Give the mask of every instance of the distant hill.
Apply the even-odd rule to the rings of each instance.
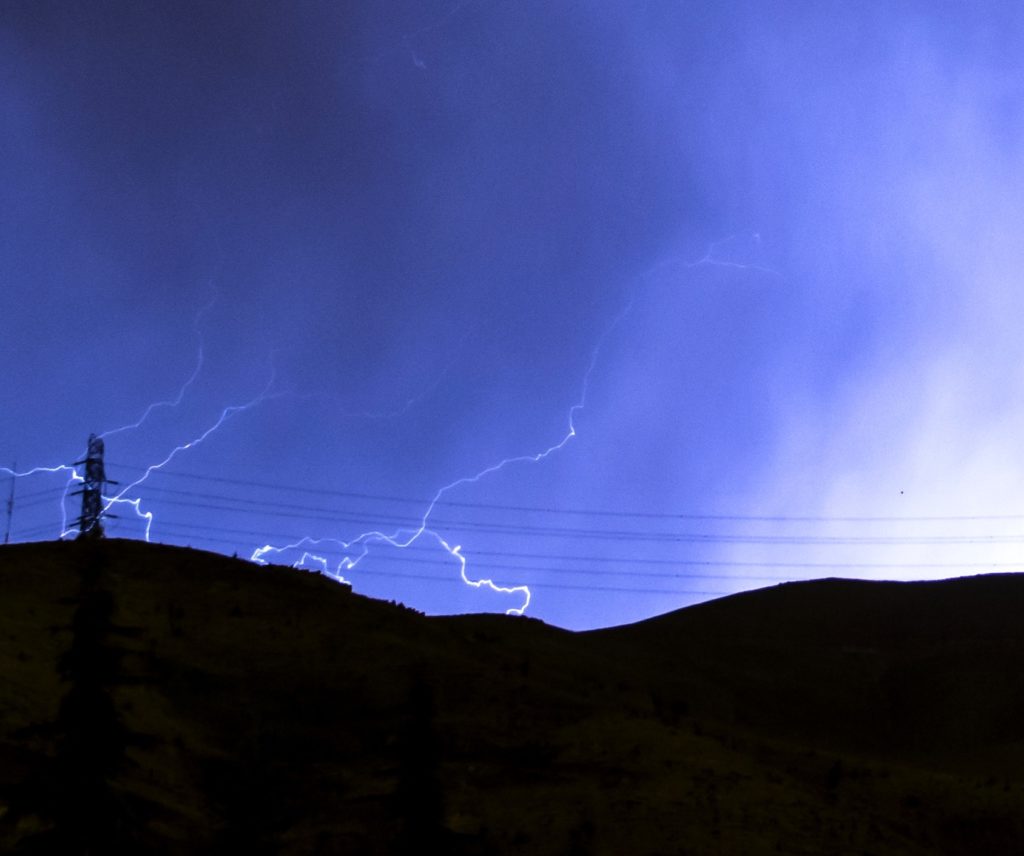
[[[488,615],[428,618],[403,607],[365,598],[319,575],[190,550],[125,541],[11,545],[0,549],[0,851],[32,853],[403,853],[502,854],[996,854],[1024,852],[1024,578],[1003,574],[932,583],[873,583],[833,580],[784,585],[710,602],[632,625],[574,634],[530,619]]]

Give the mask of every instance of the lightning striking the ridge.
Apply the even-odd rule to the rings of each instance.
[[[506,585],[489,578],[473,578],[468,571],[468,560],[461,545],[453,543],[430,525],[435,509],[449,493],[461,487],[474,484],[508,467],[525,463],[538,464],[561,450],[577,436],[577,419],[586,406],[591,379],[607,339],[631,311],[635,300],[632,296],[597,339],[584,372],[577,401],[568,408],[566,430],[557,441],[537,452],[509,456],[470,475],[462,476],[440,487],[426,505],[416,524],[389,532],[378,529],[365,531],[348,540],[305,536],[290,544],[276,546],[268,543],[252,551],[250,560],[258,564],[267,564],[267,557],[302,551],[292,567],[315,569],[341,582],[348,582],[344,574],[353,571],[377,544],[404,550],[426,536],[434,540],[459,566],[459,577],[466,586],[506,595],[518,595],[521,603],[506,610],[506,614],[522,616],[531,603],[532,593],[528,585]],[[225,407],[214,422],[192,439],[174,447],[158,461],[144,468],[141,475],[103,500],[104,514],[118,506],[129,506],[135,518],[143,523],[143,537],[148,542],[153,537],[154,513],[142,508],[143,497],[129,495],[181,454],[203,443],[233,417],[271,399],[296,393],[274,392],[275,374],[272,360],[270,377],[263,389],[248,402]],[[758,272],[781,276],[778,272],[759,264],[747,264],[717,257],[717,251],[742,236],[733,235],[710,245],[701,259],[690,262],[670,258],[654,266],[638,278],[644,280],[665,268],[677,265],[687,268],[711,266]],[[194,325],[199,341],[195,367],[174,398],[150,404],[138,420],[100,434],[104,438],[141,427],[157,408],[178,408],[201,373],[204,361],[203,341],[198,322],[212,305],[212,301],[198,313]],[[68,474],[61,497],[61,539],[78,531],[68,526],[66,504],[72,486],[85,482],[74,464],[61,464],[51,467],[36,467],[20,473],[1,466],[0,471],[19,478],[42,473]],[[441,383],[451,366],[445,366],[440,376],[398,410],[390,413],[356,413],[363,418],[378,419],[402,415]],[[322,544],[340,549],[344,556],[332,569],[330,561],[317,550]],[[752,232],[754,241],[759,244],[761,236]]]
[[[453,545],[429,526],[430,517],[438,504],[447,493],[461,486],[476,483],[492,474],[517,463],[538,463],[565,447],[577,434],[576,417],[585,407],[591,377],[606,339],[631,310],[633,303],[631,298],[626,306],[611,322],[599,339],[593,350],[582,382],[579,400],[569,408],[567,431],[559,441],[540,452],[508,457],[472,475],[459,478],[438,489],[422,514],[418,527],[413,530],[400,529],[390,534],[377,530],[367,531],[348,541],[331,538],[316,539],[304,538],[294,543],[280,547],[267,544],[258,548],[252,554],[249,560],[263,564],[266,556],[329,543],[341,548],[344,553],[359,548],[353,555],[344,556],[332,574],[324,557],[306,550],[293,566],[300,567],[309,561],[319,565],[327,574],[346,582],[343,572],[352,570],[368,555],[372,544],[385,544],[398,549],[406,549],[426,534],[434,538],[443,549],[458,562],[462,581],[473,588],[486,588],[498,594],[517,594],[522,596],[522,604],[505,610],[508,615],[522,615],[529,606],[532,595],[528,585],[503,586],[490,579],[472,579],[467,573],[467,560],[460,545]]]
[[[506,615],[523,615],[531,602],[532,594],[528,585],[502,585],[489,578],[473,579],[467,572],[468,561],[459,544],[454,545],[429,526],[435,508],[445,495],[459,487],[476,483],[510,466],[521,463],[539,463],[562,449],[577,436],[576,418],[585,407],[591,378],[606,340],[632,309],[634,301],[632,296],[626,305],[604,330],[594,347],[582,382],[579,400],[569,408],[567,432],[555,443],[537,453],[510,456],[471,475],[459,478],[439,488],[427,505],[415,529],[398,529],[390,534],[379,530],[366,531],[347,541],[336,538],[316,538],[307,536],[285,546],[264,545],[251,552],[250,561],[266,564],[266,557],[301,550],[301,556],[291,565],[298,568],[312,565],[341,582],[348,582],[344,574],[356,568],[369,554],[372,545],[383,544],[400,550],[408,548],[425,535],[434,538],[443,549],[459,563],[460,578],[467,585],[478,589],[485,588],[500,594],[519,594],[522,598],[520,605],[507,609]],[[745,264],[715,257],[717,250],[742,236],[738,233],[711,244],[701,258],[692,262],[669,259],[654,266],[638,278],[643,281],[666,266],[679,265],[688,268],[711,266],[765,273],[782,277],[779,272],[758,264]],[[346,554],[331,571],[329,559],[315,551],[319,546],[329,544]],[[760,246],[760,234],[749,233],[756,244]]]
[[[560,564],[511,554],[602,556],[643,590],[643,560],[925,562],[942,545],[911,543],[899,518],[964,515],[957,532],[987,534],[991,512],[1024,512],[1013,466],[1023,345],[1013,323],[1024,303],[1014,284],[1024,253],[1014,235],[1023,165],[1006,142],[1024,134],[1024,115],[1007,108],[1008,58],[1024,37],[1011,6],[939,15],[846,3],[840,15],[808,7],[770,20],[745,3],[693,11],[681,3],[516,4],[485,0],[431,0],[394,4],[267,4],[258,16],[196,3],[196,14],[153,16],[140,4],[119,0],[70,15],[60,4],[22,2],[0,25],[6,45],[4,188],[3,379],[0,392],[0,499],[14,544],[82,535],[207,549],[351,580],[362,595],[397,599],[426,612],[511,611],[582,628],[635,619],[672,604],[647,592],[630,596],[560,593]],[[977,541],[942,553],[945,561],[1010,562],[1020,545]],[[814,541],[893,527],[900,543]],[[265,389],[274,348],[276,380]]]

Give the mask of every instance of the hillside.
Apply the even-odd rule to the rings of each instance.
[[[0,548],[0,849],[9,852],[98,852],[403,853],[436,847],[447,853],[1007,854],[1024,850],[1024,633],[1024,577],[989,576],[937,583],[864,583],[834,580],[786,585],[703,604],[633,625],[576,635],[533,620],[491,616],[428,618],[399,606],[363,598],[316,574],[255,565],[210,553],[124,541],[19,545]]]

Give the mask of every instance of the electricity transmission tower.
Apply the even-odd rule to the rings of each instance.
[[[103,538],[102,518],[112,516],[105,514],[103,504],[103,493],[105,485],[117,483],[106,478],[103,459],[104,451],[104,444],[102,439],[93,434],[89,436],[87,455],[85,459],[75,464],[84,464],[85,469],[82,488],[71,495],[82,495],[82,510],[77,522],[79,533],[78,538]]]

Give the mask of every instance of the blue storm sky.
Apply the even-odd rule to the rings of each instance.
[[[172,460],[126,494],[153,516],[151,539],[249,556],[261,545],[287,546],[304,536],[349,541],[370,529],[409,538],[440,488],[515,458],[562,446],[539,462],[519,461],[444,492],[428,519],[430,530],[467,558],[467,576],[532,589],[528,614],[574,629],[620,623],[779,580],[831,576],[918,579],[1024,567],[1024,239],[1024,13],[1018,3],[680,2],[676,0],[368,2],[1,2],[0,14],[0,464],[24,471],[79,461],[88,435],[143,423],[106,437],[108,475],[126,487],[168,456]],[[458,560],[427,532],[403,551],[378,542],[346,576],[358,591],[436,613],[514,609],[524,598],[461,583]],[[67,470],[17,479],[11,540],[42,540],[60,535]],[[146,530],[130,506],[119,505],[107,533],[140,539]],[[334,571],[347,552],[327,541],[312,549]],[[300,548],[266,555],[283,564],[302,559]]]

